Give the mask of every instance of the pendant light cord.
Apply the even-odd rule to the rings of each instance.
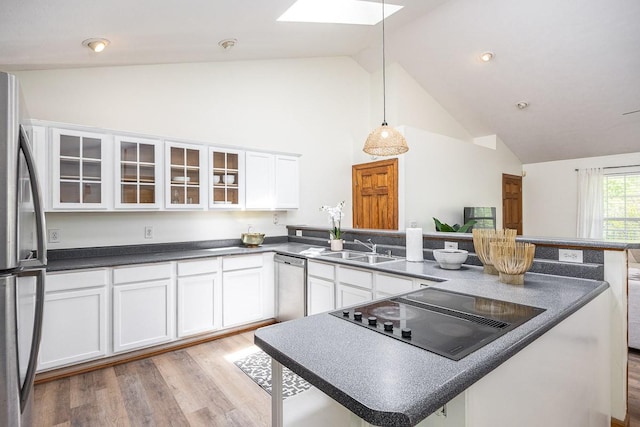
[[[385,63],[386,65],[385,56],[385,4],[384,0],[382,0],[382,65],[383,87],[383,125],[387,126],[386,119],[386,78]]]

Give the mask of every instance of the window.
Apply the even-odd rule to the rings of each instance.
[[[640,172],[633,173],[605,175],[603,196],[604,202],[604,218],[603,237],[608,240],[622,240],[626,241],[635,240],[640,240]]]

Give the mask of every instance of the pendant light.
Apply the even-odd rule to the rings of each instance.
[[[381,125],[370,133],[365,143],[363,150],[366,153],[377,156],[388,156],[401,154],[407,152],[409,148],[403,135],[394,128],[387,125],[386,118],[386,93],[385,50],[385,17],[384,0],[382,0],[382,67],[383,89],[383,121]]]

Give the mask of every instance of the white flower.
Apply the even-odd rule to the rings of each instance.
[[[342,201],[334,207],[325,205],[320,208],[321,211],[326,211],[329,215],[329,222],[332,227],[330,231],[332,238],[339,239],[341,234],[341,221],[343,217],[343,209],[346,201]]]

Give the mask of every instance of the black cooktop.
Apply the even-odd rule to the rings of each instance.
[[[440,355],[457,361],[546,310],[529,306],[433,288],[426,288],[396,297],[329,313],[335,316],[348,321]]]

